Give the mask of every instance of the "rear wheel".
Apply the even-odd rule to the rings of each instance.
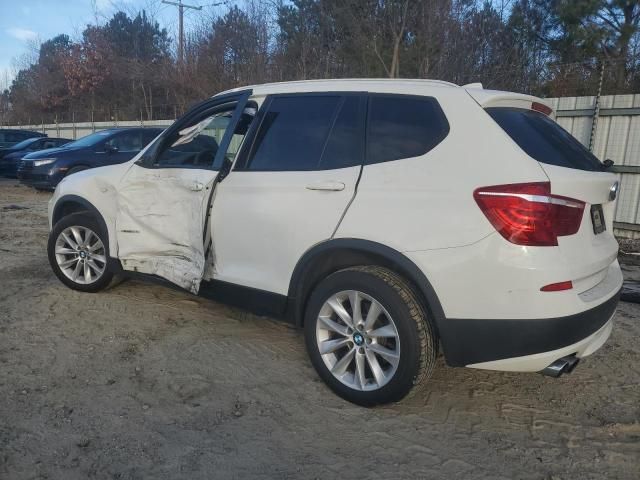
[[[429,320],[424,309],[411,288],[402,277],[387,269],[375,266],[363,266],[342,270],[329,276],[316,287],[309,301],[305,319],[305,341],[311,360],[318,373],[333,391],[347,400],[360,405],[369,406],[397,401],[406,396],[413,387],[425,381],[432,373],[437,352],[437,343]]]
[[[48,245],[48,255],[51,266],[55,274],[64,284],[73,289],[86,292],[96,292],[108,286],[114,276],[108,267],[108,241],[107,237],[93,217],[83,213],[76,213],[65,217],[58,221],[49,236]]]

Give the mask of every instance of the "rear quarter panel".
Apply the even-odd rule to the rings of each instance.
[[[547,177],[537,162],[533,161],[521,151],[478,104],[462,88],[436,87],[417,91],[395,92],[433,96],[438,100],[450,124],[450,132],[442,142],[423,156],[364,166],[356,197],[336,232],[336,237],[361,238],[382,243],[403,252],[450,248],[473,244],[495,231],[474,201],[473,194],[475,189],[482,186],[523,182],[548,181]]]

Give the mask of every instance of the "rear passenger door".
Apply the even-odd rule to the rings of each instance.
[[[291,275],[297,261],[306,250],[332,236],[354,195],[364,157],[364,131],[367,96],[357,93],[344,94],[340,93],[314,94],[271,95],[264,100],[252,129],[239,154],[233,171],[219,184],[212,212],[213,253],[215,258],[214,279],[286,295]]]
[[[464,178],[464,171],[459,171],[460,159],[443,149],[450,130],[449,123],[438,101],[435,97],[414,95],[371,93],[368,107],[367,156],[358,188],[358,195],[350,207],[335,236],[339,238],[363,238],[386,245],[401,251],[408,251],[453,246],[457,242],[466,242],[464,235],[458,235],[452,240],[451,232],[464,232],[458,211],[463,211],[472,197],[471,193],[460,190],[459,185],[451,183],[452,172]]]

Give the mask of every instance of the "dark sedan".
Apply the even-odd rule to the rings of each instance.
[[[152,140],[164,130],[158,128],[115,128],[96,132],[59,148],[51,149],[28,154],[20,161],[17,174],[21,182],[39,189],[54,189],[59,182],[66,176],[82,170],[108,165],[123,163],[131,159]]]
[[[70,139],[43,137],[36,137],[25,140],[5,149],[0,150],[0,175],[15,178],[17,175],[18,164],[24,156],[30,153],[46,149],[57,148],[71,142]]]
[[[29,130],[7,129],[0,128],[0,149],[8,148],[22,141],[30,138],[41,137],[45,137],[48,135],[38,132]]]

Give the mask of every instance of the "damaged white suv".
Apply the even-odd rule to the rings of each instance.
[[[49,259],[56,275],[69,287],[90,293],[105,288],[116,273],[135,272],[165,279],[189,291],[288,320],[304,328],[308,353],[321,378],[339,395],[362,406],[397,401],[430,377],[440,347],[448,365],[514,371],[541,371],[555,376],[572,370],[579,359],[596,351],[609,337],[622,282],[612,228],[618,181],[592,154],[553,121],[551,110],[534,97],[424,80],[339,80],[280,83],[231,90],[197,105],[128,163],[93,169],[69,176],[59,185],[50,203]]]

